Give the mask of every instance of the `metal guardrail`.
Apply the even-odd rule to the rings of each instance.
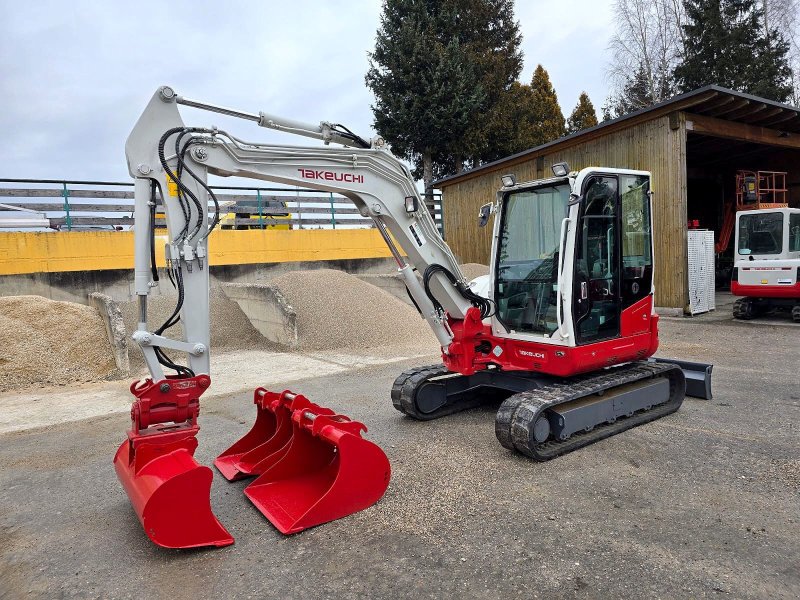
[[[36,179],[0,179],[0,229],[43,228],[45,219],[51,229],[71,231],[89,229],[125,230],[133,225],[133,192],[118,188],[133,187],[133,183],[99,181]],[[209,186],[214,190],[221,205],[220,216],[223,227],[238,229],[267,229],[276,227],[298,229],[321,228],[365,228],[374,227],[372,220],[361,216],[350,200],[339,195],[308,189],[268,187]],[[441,231],[441,194],[435,193],[432,214]],[[164,217],[157,217],[155,226],[165,226]],[[19,225],[27,219],[31,220],[31,226]],[[7,187],[8,184],[23,185],[26,187]],[[13,225],[4,227],[4,221]]]

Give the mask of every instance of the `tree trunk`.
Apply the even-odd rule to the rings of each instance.
[[[464,170],[464,163],[463,158],[461,155],[457,155],[454,157],[455,167],[455,173],[457,174],[461,174]]]
[[[425,202],[430,212],[433,210],[433,187],[432,183],[433,179],[433,169],[432,152],[426,149],[423,153],[423,180],[425,191]]]

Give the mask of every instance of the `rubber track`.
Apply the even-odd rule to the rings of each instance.
[[[754,318],[754,306],[752,306],[752,301],[746,298],[740,298],[735,301],[733,308],[733,315],[735,319],[748,320]],[[747,304],[751,304],[751,308],[747,308]]]
[[[433,378],[449,374],[456,376],[461,376],[450,372],[443,364],[420,367],[416,367],[403,372],[394,382],[391,392],[392,403],[396,409],[406,415],[419,420],[431,420],[459,412],[483,403],[483,398],[479,395],[471,399],[464,399],[445,405],[439,409],[430,413],[425,413],[418,410],[415,401],[416,392],[423,386],[425,382]]]
[[[496,435],[501,444],[508,449],[516,450],[538,461],[545,461],[611,436],[641,424],[649,422],[677,411],[685,396],[685,379],[680,367],[667,363],[654,363],[638,362],[602,372],[579,376],[570,379],[543,385],[536,389],[516,394],[505,400],[498,411],[495,425]],[[670,382],[670,400],[645,411],[640,411],[629,417],[620,418],[616,422],[599,425],[589,432],[580,432],[563,441],[551,439],[543,443],[536,443],[531,435],[534,423],[541,413],[550,407],[638,381],[654,377],[668,377]]]

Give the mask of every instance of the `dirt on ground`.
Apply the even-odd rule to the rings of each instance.
[[[435,339],[430,329],[414,308],[381,289],[342,271],[322,269],[310,271],[296,271],[284,274],[270,281],[285,297],[296,312],[299,341],[298,348],[304,350],[361,350],[391,346],[428,347],[435,347]]]
[[[67,383],[88,382],[106,379],[114,374],[116,367],[104,324],[96,308],[71,302],[55,301],[39,296],[18,296],[0,297],[0,385],[0,392],[35,385],[61,385]]]

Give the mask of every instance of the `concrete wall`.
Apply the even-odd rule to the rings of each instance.
[[[50,299],[88,304],[88,294],[95,292],[107,295],[117,302],[124,302],[133,299],[133,269],[115,269],[114,270],[78,271],[0,275],[0,296],[25,295],[40,295]],[[396,269],[394,259],[357,259],[305,262],[290,262],[274,264],[256,264],[211,266],[211,287],[218,287],[226,283],[262,284],[283,273],[294,270],[310,270],[324,268],[341,270],[357,275],[380,275],[393,273]],[[166,275],[160,269],[161,277],[160,285],[152,290],[152,294],[174,295],[174,291]]]

